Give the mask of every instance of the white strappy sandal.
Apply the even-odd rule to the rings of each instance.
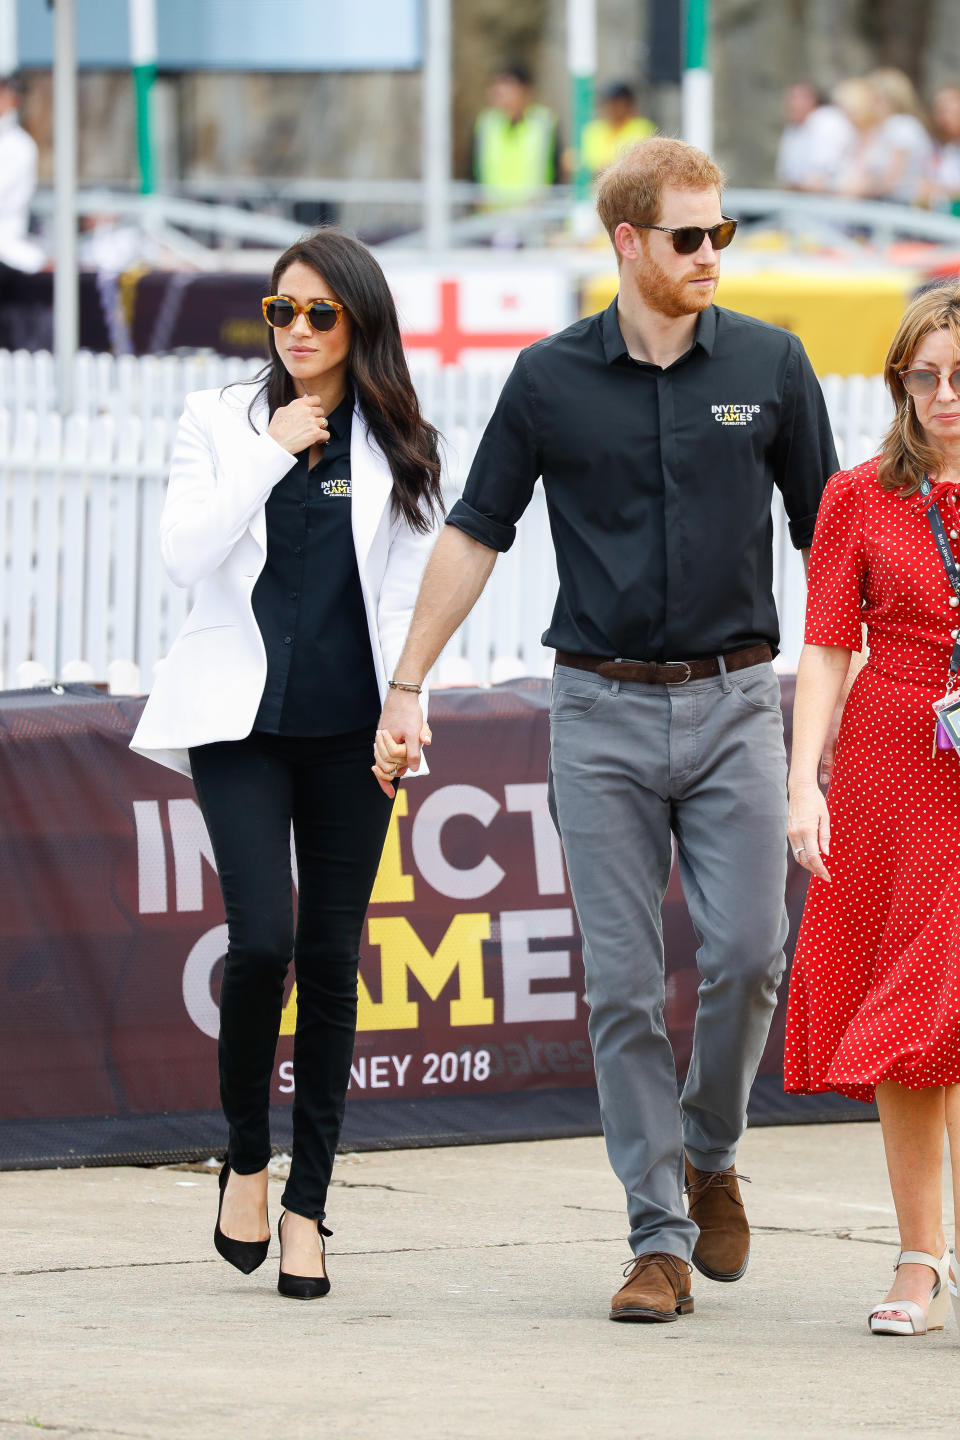
[[[887,1300],[873,1308],[867,1320],[873,1334],[922,1335],[929,1331],[943,1328],[950,1300],[948,1285],[949,1252],[946,1248],[939,1259],[925,1252],[915,1251],[901,1251],[894,1267],[895,1271],[903,1264],[922,1264],[931,1268],[938,1277],[932,1288],[926,1316],[921,1305],[911,1300]],[[960,1308],[960,1296],[953,1302]]]
[[[960,1326],[960,1262],[954,1249],[951,1256],[948,1271],[948,1289],[954,1312],[955,1319]]]

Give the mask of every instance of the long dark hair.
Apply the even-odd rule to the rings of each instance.
[[[427,532],[434,517],[442,513],[438,430],[423,417],[404,354],[395,304],[381,267],[364,244],[335,227],[323,227],[294,243],[278,259],[271,274],[270,293],[276,295],[283,273],[297,261],[308,266],[327,281],[348,312],[353,328],[347,368],[360,410],[388,462],[393,479],[393,503],[396,511],[414,531]],[[279,357],[272,328],[267,331],[270,365],[256,378],[260,385],[249,413],[265,393],[270,416],[297,397],[294,381]]]

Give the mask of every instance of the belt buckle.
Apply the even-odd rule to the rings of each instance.
[[[671,661],[673,662],[662,662],[664,667],[671,666],[683,667],[686,671],[685,676],[674,680],[668,680],[664,682],[669,685],[681,685],[686,683],[692,679],[692,670],[690,664],[687,662]]]

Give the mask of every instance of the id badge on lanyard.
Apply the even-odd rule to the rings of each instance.
[[[960,635],[958,635],[951,657],[945,695],[932,703],[936,718],[933,747],[933,756],[939,751],[953,749],[960,751],[960,694],[952,693],[960,674]],[[942,519],[935,504],[929,504],[925,510],[948,581],[956,597],[960,600],[960,566],[954,558]],[[928,500],[933,490],[927,476],[920,486],[922,496]]]
[[[947,693],[943,698],[933,702],[933,708],[937,717],[935,740],[935,750],[954,749],[960,751],[960,695]]]

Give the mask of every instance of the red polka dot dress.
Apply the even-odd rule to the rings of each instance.
[[[892,1080],[914,1089],[960,1083],[960,758],[954,750],[933,752],[933,701],[944,693],[960,610],[950,607],[951,590],[919,495],[905,499],[878,486],[876,460],[831,478],[822,497],[810,559],[806,643],[861,649],[861,622],[867,625],[869,658],[846,701],[828,802],[831,819],[830,883],[812,876],[795,954],[789,994],[784,1064],[785,1090],[806,1093],[834,1091],[869,1102],[879,1081]],[[934,497],[960,559],[960,486],[934,486]]]

